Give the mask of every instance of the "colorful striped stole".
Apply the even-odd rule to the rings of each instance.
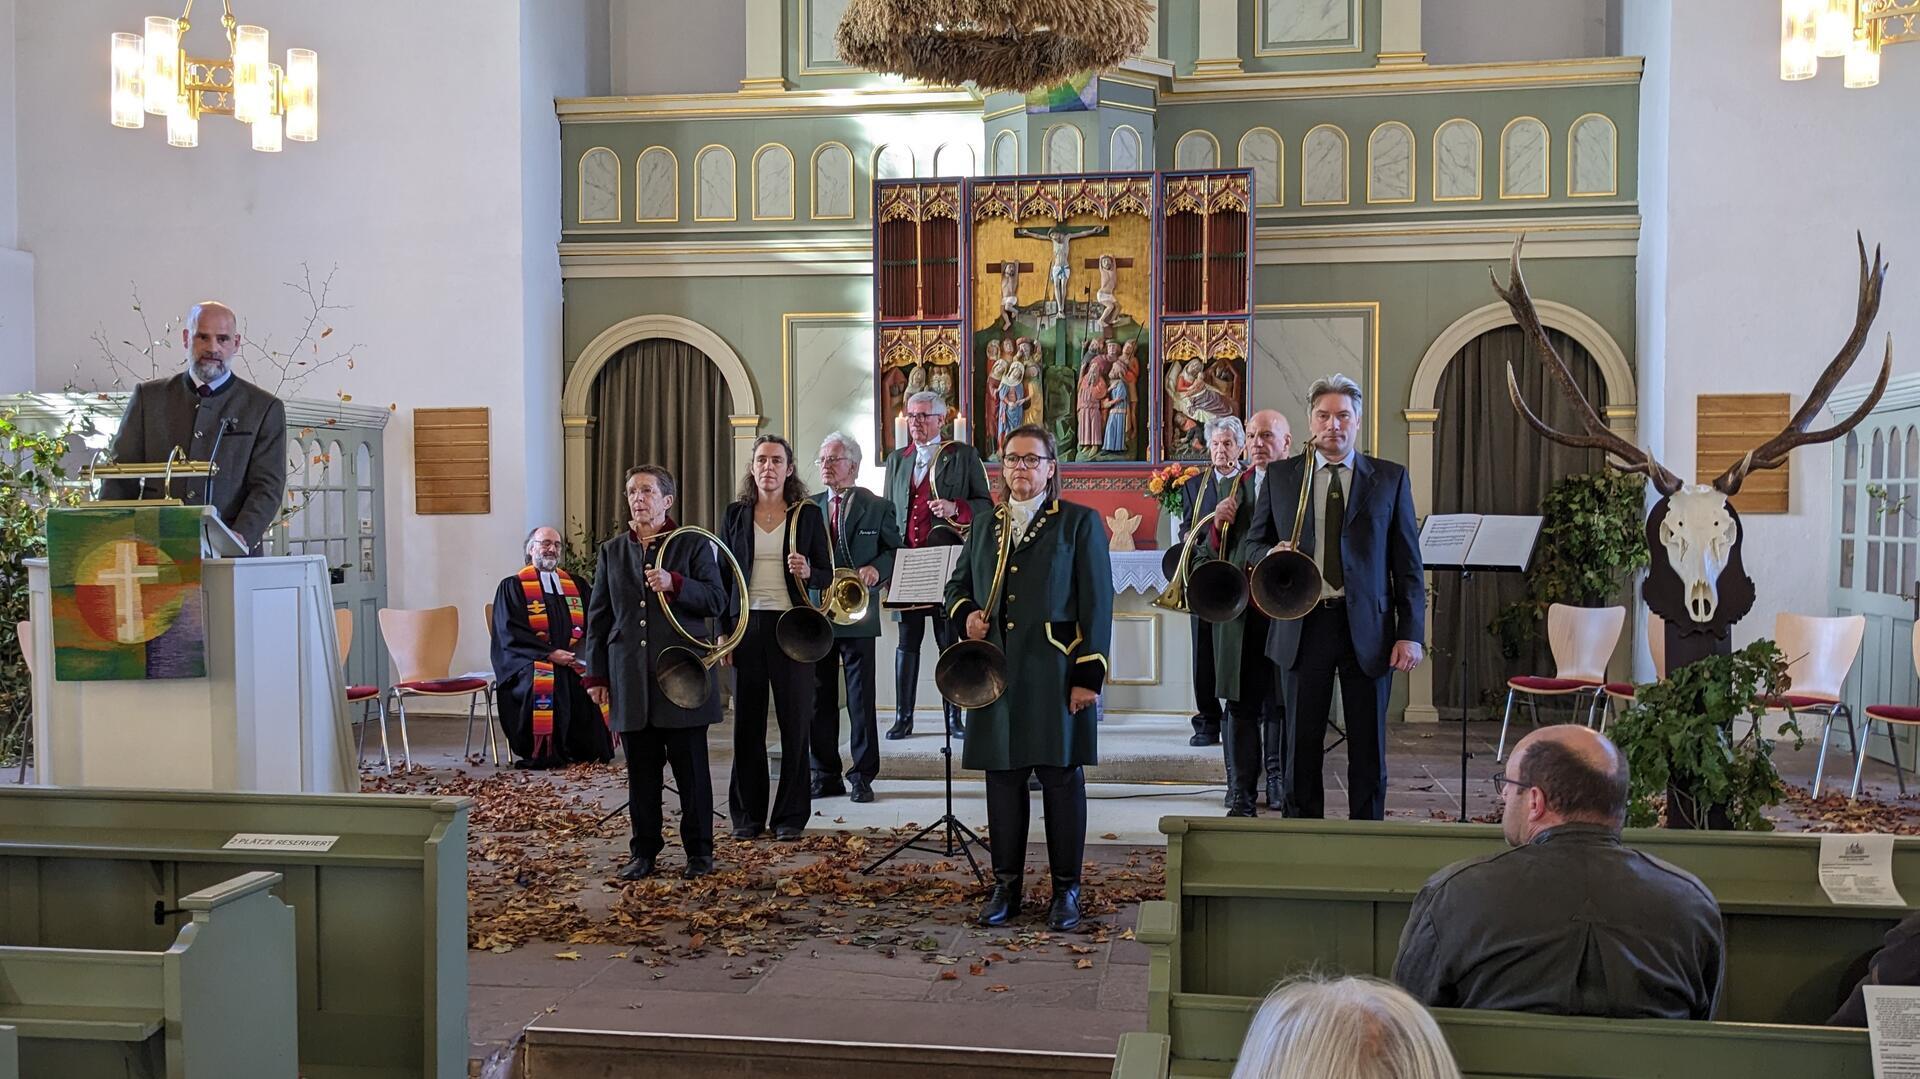
[[[547,659],[535,660],[532,690],[533,716],[533,758],[539,758],[550,754],[553,729],[553,707],[556,678],[554,665]],[[518,575],[526,602],[529,626],[552,651],[549,609],[545,603],[539,569],[529,563]],[[574,650],[585,632],[582,604],[577,583],[562,569],[553,571],[560,584],[569,620],[567,649]]]

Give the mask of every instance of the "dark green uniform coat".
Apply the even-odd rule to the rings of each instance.
[[[1068,712],[1069,689],[1076,686],[1100,690],[1107,673],[1114,597],[1107,536],[1099,514],[1087,507],[1054,499],[1042,502],[1021,542],[1012,551],[988,638],[1007,655],[1008,685],[1002,698],[985,709],[969,710],[963,767],[985,770],[1002,770],[1033,765],[1068,767],[1097,763],[1095,708]],[[1008,527],[1005,508],[972,528],[964,553],[946,587],[946,607],[957,629],[989,599],[1002,529]]]
[[[871,565],[879,575],[879,584],[870,589],[867,615],[861,622],[848,626],[834,624],[834,637],[839,638],[870,638],[880,636],[881,589],[892,576],[894,551],[903,545],[895,509],[885,500],[863,488],[853,487],[846,491],[851,501],[844,509],[837,542],[830,527],[828,534],[833,567],[856,569]],[[827,516],[831,514],[831,491],[825,491],[809,496]]]
[[[1267,621],[1249,602],[1248,611],[1229,621],[1212,624],[1215,689],[1224,699],[1237,701],[1242,699],[1240,686],[1244,643],[1250,611],[1258,621],[1260,637],[1253,646],[1264,650]],[[1249,469],[1238,476],[1238,510],[1222,545],[1210,521],[1201,525],[1209,530],[1209,538],[1203,542],[1214,557],[1227,558],[1244,567],[1251,566],[1266,552],[1260,548],[1246,548],[1245,540],[1254,519],[1254,478]]]

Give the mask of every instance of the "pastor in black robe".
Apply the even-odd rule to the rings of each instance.
[[[587,692],[579,669],[555,665],[552,739],[546,747],[535,747],[533,692],[536,662],[547,659],[554,650],[583,651],[584,639],[572,642],[572,627],[576,625],[584,632],[591,587],[574,577],[580,593],[580,614],[572,621],[564,595],[553,592],[551,583],[543,579],[542,600],[549,617],[548,640],[535,631],[528,620],[528,602],[518,574],[502,579],[494,597],[491,654],[498,695],[499,718],[518,767],[557,767],[580,761],[606,762],[612,759],[612,742],[608,724]]]

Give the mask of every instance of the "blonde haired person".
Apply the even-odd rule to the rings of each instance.
[[[1461,1079],[1461,1074],[1434,1019],[1412,996],[1393,984],[1369,978],[1349,977],[1331,980],[1314,977],[1292,981],[1275,990],[1262,1003],[1249,1028],[1231,1079]]]

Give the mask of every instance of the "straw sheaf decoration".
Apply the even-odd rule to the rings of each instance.
[[[1147,0],[850,0],[836,33],[836,45],[841,59],[872,71],[897,74],[932,85],[953,86],[971,82],[982,91],[1028,91],[1050,87],[1082,72],[1106,70],[1137,54],[1144,45],[1153,8]]]

